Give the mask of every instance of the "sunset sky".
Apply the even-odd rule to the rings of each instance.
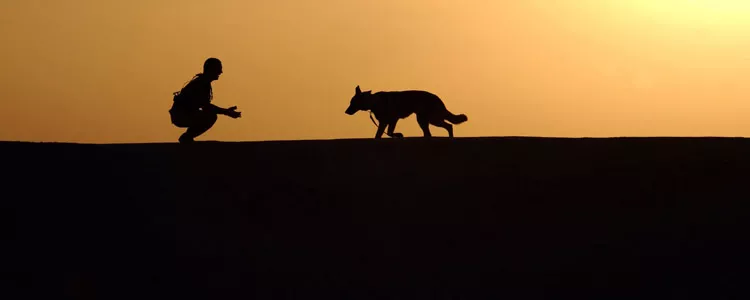
[[[350,117],[343,113],[358,84],[366,91],[425,89],[440,96],[452,112],[468,114],[470,121],[455,128],[456,136],[546,136],[569,137],[651,136],[750,136],[750,0],[395,0],[267,0],[140,0],[118,1],[88,0],[0,0],[0,58],[2,64],[0,98],[0,140],[99,143],[175,142],[183,130],[171,125],[168,113],[173,93],[198,72],[205,58],[216,57],[224,62],[224,75],[214,83],[214,103],[220,106],[238,106],[244,117],[235,120],[221,116],[215,127],[197,140],[236,141],[353,138],[371,138],[376,130],[364,111]],[[414,116],[399,122],[398,130],[408,136],[422,136]],[[445,136],[443,129],[433,128],[434,135]]]

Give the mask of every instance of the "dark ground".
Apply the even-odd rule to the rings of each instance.
[[[496,138],[412,139],[400,140],[348,140],[280,142],[112,145],[1,143],[4,197],[1,206],[12,232],[4,250],[4,291],[17,294],[4,299],[121,299],[163,298],[244,299],[493,299],[585,298],[608,299],[747,299],[749,289],[748,182],[750,167],[750,139],[721,138],[642,138],[606,139]]]

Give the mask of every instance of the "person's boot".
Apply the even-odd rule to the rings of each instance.
[[[184,134],[182,135],[181,135],[179,139],[178,138],[179,143],[186,144],[186,143],[190,143],[194,142],[194,139]]]

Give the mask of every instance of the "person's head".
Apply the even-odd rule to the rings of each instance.
[[[220,60],[212,57],[207,59],[204,63],[203,68],[203,75],[207,77],[212,80],[218,80],[219,77],[223,72],[222,64]]]

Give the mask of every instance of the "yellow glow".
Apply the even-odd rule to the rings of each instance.
[[[686,25],[709,26],[716,26],[720,27],[741,25],[742,26],[747,26],[750,13],[750,1],[740,0],[631,0],[633,1],[622,1],[646,14],[651,17],[664,20],[669,20],[677,24]]]

